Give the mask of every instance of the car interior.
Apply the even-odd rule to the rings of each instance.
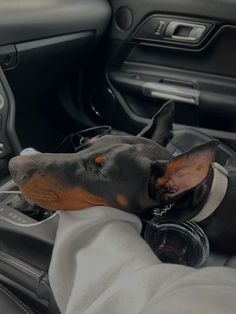
[[[215,158],[223,167],[229,158],[235,155],[236,145],[236,60],[235,56],[236,42],[236,1],[219,0],[147,0],[13,0],[0,2],[0,181],[0,302],[10,309],[4,313],[60,313],[54,300],[48,280],[48,272],[58,221],[58,215],[28,202],[19,193],[9,174],[8,161],[26,148],[31,147],[41,152],[68,152],[64,139],[75,141],[81,130],[101,126],[116,134],[138,134],[165,102],[171,99],[175,102],[174,136],[167,148],[175,155],[214,137],[221,141]],[[229,265],[236,268],[235,258],[222,252],[212,251],[206,265]],[[18,307],[9,301],[17,297]]]

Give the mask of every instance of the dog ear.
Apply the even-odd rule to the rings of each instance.
[[[210,164],[213,162],[216,150],[219,143],[217,140],[213,140],[204,144],[197,146],[186,152],[182,154],[175,157],[169,161],[157,161],[152,164],[152,174],[156,172],[157,176],[155,178],[155,188],[158,190],[163,190],[166,197],[172,197],[177,195],[196,186],[202,182],[206,177],[208,173]]]
[[[165,104],[162,107],[155,115],[152,119],[150,124],[149,124],[136,136],[144,137],[152,140],[163,146],[166,146],[172,138],[173,136],[173,122],[174,106],[174,102],[170,100]]]

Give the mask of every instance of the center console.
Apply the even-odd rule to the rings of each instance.
[[[16,134],[14,126],[15,116],[15,105],[13,95],[3,72],[0,67],[0,281],[32,308],[42,313],[59,313],[51,292],[48,279],[48,272],[58,221],[58,217],[56,213],[47,211],[27,201],[20,192],[9,175],[8,166],[9,160],[14,156],[19,154],[22,149]]]

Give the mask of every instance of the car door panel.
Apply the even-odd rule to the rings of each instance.
[[[235,9],[236,5],[235,1],[227,0],[222,1],[214,0],[207,0],[209,1],[201,0],[197,1],[193,0],[172,0],[168,1],[164,0],[135,0],[137,1],[129,0],[112,0],[110,1],[114,15],[113,22],[111,28],[111,37],[121,40],[127,39],[131,32],[133,32],[142,21],[147,17],[155,13],[158,14],[172,15],[176,15],[188,18],[208,19],[223,22],[227,24],[229,23],[235,24],[236,17],[235,14]],[[125,31],[120,29],[117,25],[116,17],[118,12],[120,8],[128,8],[132,15],[132,24],[129,29]]]
[[[113,21],[110,31],[109,43],[110,51],[106,68],[106,79],[99,88],[108,89],[114,96],[113,111],[108,107],[106,99],[99,100],[99,92],[92,106],[96,109],[101,110],[97,103],[105,103],[101,115],[107,121],[111,121],[116,127],[121,126],[117,121],[122,120],[122,128],[128,131],[137,132],[152,116],[168,98],[168,93],[163,95],[163,91],[177,90],[178,97],[183,91],[187,92],[183,101],[177,97],[175,121],[177,124],[190,126],[198,128],[204,128],[209,134],[223,132],[225,137],[227,133],[231,143],[234,147],[236,138],[234,134],[236,130],[235,116],[236,112],[236,61],[234,52],[236,47],[236,19],[232,11],[236,9],[236,2],[222,1],[195,1],[187,0],[169,1],[139,0],[137,1],[111,1],[114,14]],[[210,25],[202,39],[196,43],[180,40],[171,40],[153,36],[140,36],[140,30],[147,20],[155,17],[162,17],[171,21],[182,21],[194,24]],[[147,86],[158,90],[147,91]],[[158,32],[159,23],[155,27]],[[185,34],[184,28],[180,33]],[[122,10],[123,14],[117,14]]]
[[[145,45],[142,41],[137,43],[139,44],[133,48],[127,59],[129,61],[134,61],[138,63],[144,63],[184,69],[192,71],[222,75],[235,77],[236,75],[235,70],[236,62],[234,54],[234,50],[236,47],[236,43],[234,39],[236,35],[236,27],[232,26],[222,26],[207,43],[203,48],[199,49],[188,47],[164,47],[162,42],[162,46],[156,45]]]

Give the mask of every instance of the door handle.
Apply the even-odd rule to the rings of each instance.
[[[207,29],[206,25],[202,24],[193,23],[181,21],[170,21],[165,31],[164,37],[167,39],[170,39],[178,41],[182,41],[195,42],[200,41],[200,40],[204,35]]]
[[[199,104],[199,98],[200,92],[197,90],[193,88],[180,86],[164,83],[154,83],[150,82],[143,85],[143,95],[155,98],[159,98],[167,100],[172,100],[198,106]]]

